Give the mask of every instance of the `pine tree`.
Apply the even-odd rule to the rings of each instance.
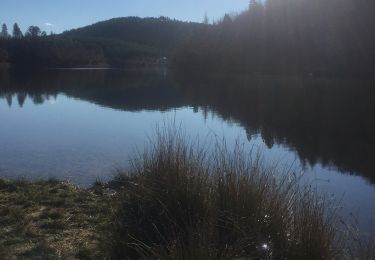
[[[5,23],[2,25],[2,30],[0,34],[0,37],[4,39],[8,38],[9,36],[7,26]]]
[[[19,39],[23,37],[23,36],[22,32],[17,23],[15,23],[13,27],[13,37]]]

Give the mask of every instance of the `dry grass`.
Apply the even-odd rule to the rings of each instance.
[[[336,218],[334,212],[329,212],[323,200],[317,197],[310,188],[300,188],[297,178],[277,172],[277,168],[264,166],[258,156],[252,160],[238,145],[234,151],[228,151],[224,145],[217,145],[214,152],[209,152],[188,143],[180,131],[158,131],[155,144],[136,159],[132,167],[128,172],[120,174],[112,183],[121,188],[118,210],[115,218],[112,256],[116,259],[128,257],[132,259],[332,259],[340,253],[336,246],[335,227]]]
[[[100,245],[101,237],[107,233],[103,230],[108,223],[109,213],[104,210],[109,210],[106,196],[97,196],[88,190],[82,189],[53,180],[48,181],[30,182],[21,180],[15,181],[7,181],[0,178],[0,249],[1,259],[86,259],[78,256],[97,258],[102,256],[104,251]]]

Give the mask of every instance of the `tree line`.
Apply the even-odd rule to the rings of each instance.
[[[29,26],[25,33],[26,34],[24,34],[17,23],[14,23],[13,28],[12,34],[9,33],[7,25],[4,23],[3,22],[2,29],[0,34],[0,38],[3,39],[7,39],[11,38],[16,39],[21,39],[24,37],[38,37],[47,36],[47,34],[46,32],[41,30],[40,27],[36,26]]]
[[[225,15],[222,19],[211,26],[208,25],[197,33],[180,47],[175,56],[175,63],[184,70],[188,68],[199,71],[235,70],[277,73],[336,74],[364,73],[370,74],[375,65],[375,1],[367,0],[268,0],[264,1],[256,0],[251,0],[248,9],[241,13],[234,15]]]
[[[103,39],[87,39],[62,35],[56,35],[52,33],[48,35],[37,26],[30,26],[24,34],[16,22],[13,27],[13,32],[11,35],[8,31],[7,25],[3,24],[0,36],[0,62],[8,62],[14,67],[25,67],[29,68],[42,67],[62,67],[97,66],[110,66],[123,65],[130,60],[143,58],[155,55],[155,51],[151,48],[119,42]]]
[[[26,43],[30,42],[30,39],[33,39],[43,37],[47,37],[47,32],[43,31],[37,26],[31,26],[23,33],[18,24],[14,22],[12,33],[9,33],[7,25],[3,23],[1,28],[0,37],[0,63],[5,62],[13,62],[15,61],[14,57],[17,56],[14,52],[19,51],[24,54],[25,52],[14,46],[19,46],[23,45],[23,49],[27,49]],[[23,41],[24,44],[20,43]]]

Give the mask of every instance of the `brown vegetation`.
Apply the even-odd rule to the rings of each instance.
[[[29,182],[21,180],[15,181],[7,181],[0,178],[0,259],[81,259],[80,256],[100,258],[105,250],[100,249],[100,239],[106,233],[101,228],[106,224],[109,208],[105,208],[107,196],[98,196],[88,190],[78,188],[72,185],[67,184],[52,180],[46,181]]]

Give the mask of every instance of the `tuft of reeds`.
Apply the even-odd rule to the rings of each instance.
[[[259,156],[250,156],[239,144],[231,151],[223,144],[218,144],[212,149],[202,148],[187,140],[182,132],[169,129],[157,132],[156,139],[148,149],[134,160],[130,169],[114,178],[112,183],[118,190],[119,199],[113,226],[113,238],[112,257],[116,259],[292,259],[334,259],[339,253],[335,228],[336,216],[326,204],[324,199],[318,197],[312,188],[300,186],[298,178],[291,174],[284,174],[275,167],[265,165]]]

